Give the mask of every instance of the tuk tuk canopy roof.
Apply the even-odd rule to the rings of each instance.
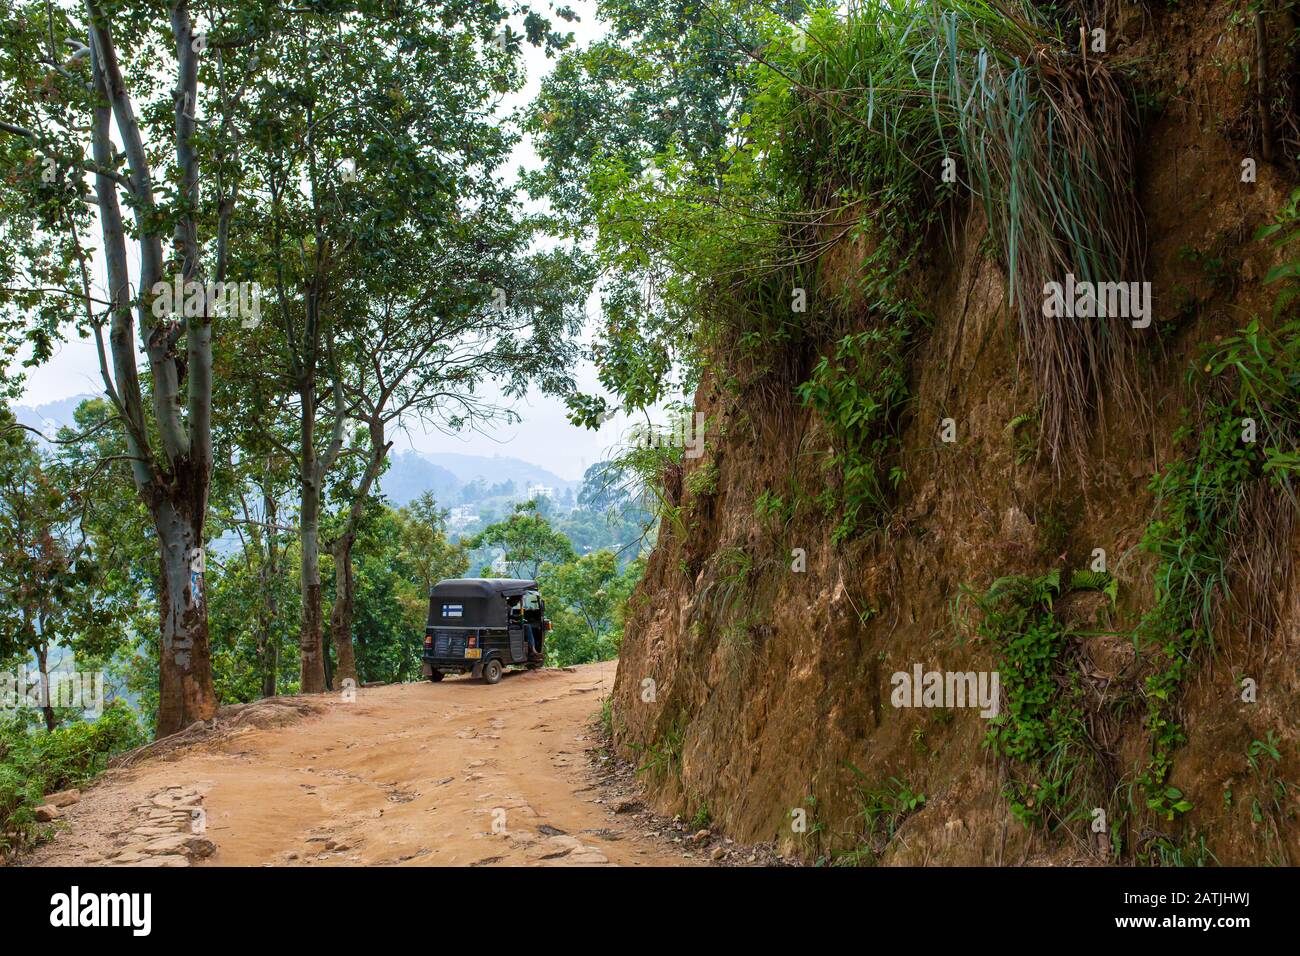
[[[538,584],[535,580],[519,579],[491,579],[476,578],[472,579],[446,579],[434,585],[431,592],[431,597],[490,597],[495,595],[510,596],[530,590],[538,590]]]
[[[539,587],[536,581],[521,579],[450,579],[439,582],[431,588],[428,627],[507,627],[509,622],[507,600]]]

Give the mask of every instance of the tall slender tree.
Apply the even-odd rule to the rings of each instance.
[[[205,531],[212,460],[213,309],[207,283],[227,280],[231,224],[238,202],[237,108],[261,45],[273,30],[267,5],[235,2],[216,8],[196,27],[188,0],[134,7],[88,0],[80,9],[33,1],[5,8],[6,55],[0,61],[0,134],[5,168],[21,170],[0,185],[7,225],[0,241],[23,265],[6,279],[5,307],[33,316],[27,333],[37,360],[46,356],[64,326],[75,323],[96,342],[106,396],[116,411],[137,492],[150,514],[159,547],[159,737],[215,715],[204,585]],[[186,308],[160,296],[178,286],[186,291]]]

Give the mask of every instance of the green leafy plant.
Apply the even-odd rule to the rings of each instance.
[[[1071,590],[1078,591],[1097,591],[1103,593],[1110,598],[1112,605],[1117,601],[1119,584],[1117,579],[1108,572],[1100,572],[1089,569],[1075,571],[1071,576],[1070,583]]]
[[[1145,846],[1145,859],[1148,864],[1164,867],[1203,867],[1211,864],[1218,865],[1219,861],[1209,847],[1203,834],[1196,834],[1179,843],[1165,836],[1156,836]]]
[[[1290,865],[1290,855],[1283,834],[1285,820],[1294,818],[1296,812],[1289,797],[1292,789],[1280,775],[1282,756],[1280,746],[1282,740],[1270,729],[1263,739],[1253,739],[1247,749],[1246,756],[1253,775],[1255,792],[1250,798],[1249,809],[1252,823],[1264,836],[1272,862],[1278,865]]]
[[[837,866],[872,864],[878,859],[908,817],[917,812],[925,805],[927,799],[924,793],[897,777],[892,776],[882,784],[872,784],[867,774],[852,763],[844,764],[856,777],[855,793],[858,806],[858,816],[863,826],[859,846],[836,855],[835,862]]]
[[[771,489],[765,489],[755,498],[754,511],[755,517],[768,524],[783,527],[790,521],[793,516],[795,504],[793,500],[788,500]]]
[[[93,722],[70,723],[49,732],[29,729],[24,713],[0,718],[0,850],[21,847],[37,841],[45,828],[36,823],[35,810],[45,794],[86,785],[105,769],[111,756],[143,744],[147,739],[134,713],[123,702],[114,702]]]
[[[1096,757],[1089,748],[1077,668],[1072,666],[1070,633],[1053,614],[1054,603],[1062,592],[1059,569],[1038,577],[1014,576],[999,578],[983,593],[963,586],[962,592],[980,612],[976,633],[994,647],[1001,686],[1006,698],[1005,709],[994,718],[984,744],[996,754],[1012,762],[1014,770],[1003,791],[1014,816],[1026,825],[1040,825],[1050,830],[1086,815],[1088,778]]]
[[[1037,413],[1024,413],[1014,417],[1005,428],[1006,433],[1011,436],[1016,465],[1023,464],[1033,459],[1037,451],[1038,436],[1036,427],[1037,421]]]
[[[1197,415],[1187,411],[1174,439],[1194,444],[1191,457],[1173,460],[1152,482],[1161,510],[1144,534],[1143,547],[1161,560],[1156,579],[1156,603],[1137,626],[1138,641],[1153,652],[1155,667],[1145,683],[1152,756],[1141,778],[1148,791],[1150,809],[1170,819],[1191,807],[1165,784],[1174,752],[1186,739],[1173,714],[1179,689],[1194,668],[1199,653],[1213,646],[1213,629],[1231,592],[1234,567],[1231,542],[1250,517],[1243,508],[1248,489],[1258,489],[1264,512],[1295,509],[1293,480],[1300,467],[1292,451],[1300,432],[1300,323],[1291,323],[1271,332],[1254,321],[1208,350],[1191,377],[1205,398]],[[1237,576],[1269,572],[1250,563],[1252,550],[1271,555],[1285,548],[1256,537],[1235,564]],[[1258,428],[1257,441],[1246,441],[1246,421]],[[1253,593],[1268,595],[1272,590],[1256,577]]]
[[[904,348],[910,330],[907,321],[846,336],[837,343],[834,353],[821,359],[808,380],[796,389],[801,401],[816,410],[830,431],[835,451],[827,463],[841,473],[840,519],[832,536],[835,542],[878,527],[887,508],[889,487],[898,483],[888,478],[883,459],[898,442],[891,429],[895,416],[908,397]]]
[[[701,593],[701,600],[710,610],[715,622],[729,619],[741,604],[750,586],[755,564],[753,556],[749,552],[737,547],[721,549],[710,559],[714,572]]]
[[[1300,244],[1300,187],[1291,193],[1287,202],[1271,222],[1260,227],[1255,234],[1255,240],[1271,240],[1275,247],[1284,250]],[[1286,259],[1269,270],[1265,277],[1265,282],[1271,284],[1282,283],[1274,305],[1274,317],[1281,315],[1300,294],[1300,255]]]
[[[716,495],[720,473],[718,466],[715,462],[710,461],[701,465],[689,473],[686,479],[686,490],[693,498]]]
[[[1238,332],[1204,349],[1188,380],[1200,398],[1199,408],[1185,410],[1174,440],[1190,447],[1189,456],[1172,461],[1152,481],[1160,511],[1145,531],[1143,547],[1159,559],[1155,603],[1139,623],[1135,638],[1152,652],[1155,667],[1145,680],[1146,724],[1151,740],[1151,756],[1139,780],[1146,790],[1148,808],[1170,820],[1193,808],[1180,791],[1167,785],[1174,751],[1187,739],[1175,716],[1179,691],[1203,653],[1214,646],[1214,629],[1231,595],[1234,578],[1245,581],[1257,601],[1247,617],[1272,625],[1277,610],[1266,598],[1275,592],[1274,568],[1289,569],[1292,558],[1287,536],[1297,513],[1294,479],[1300,472],[1300,458],[1294,451],[1300,438],[1300,321],[1292,320],[1270,330],[1254,319]],[[1300,234],[1300,193],[1298,189],[1257,238],[1272,238],[1279,248],[1289,248]],[[1289,260],[1271,270],[1265,281],[1282,284],[1274,313],[1285,310],[1300,283],[1300,260]]]
[[[609,694],[602,698],[600,709],[598,715],[598,723],[604,735],[609,736],[613,734],[614,726],[613,695]]]
[[[686,722],[683,715],[679,715],[668,723],[654,743],[644,748],[646,755],[645,759],[637,769],[637,775],[647,773],[659,781],[671,777],[681,781],[681,760],[684,743]],[[632,749],[641,749],[635,743]]]
[[[804,846],[804,852],[817,860],[820,866],[824,861],[821,852],[828,828],[825,822],[820,819],[818,798],[814,795],[810,793],[803,798],[802,807],[792,809],[790,816],[792,820],[801,809],[805,816],[803,829],[795,831],[797,840]]]

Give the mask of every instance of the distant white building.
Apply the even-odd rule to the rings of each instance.
[[[474,508],[470,506],[458,506],[450,510],[448,516],[448,528],[454,530],[462,528],[476,521],[480,518],[480,514],[476,512]]]
[[[554,488],[539,483],[529,485],[526,494],[526,499],[530,500],[538,498],[554,498]]]

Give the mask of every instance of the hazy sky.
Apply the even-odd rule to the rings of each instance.
[[[490,455],[510,455],[538,464],[569,480],[580,478],[585,467],[601,459],[629,428],[629,421],[621,416],[605,424],[597,433],[573,427],[566,421],[563,402],[537,393],[514,407],[524,421],[501,429],[491,435],[446,436],[412,421],[403,435],[395,436],[395,449],[437,450]],[[38,405],[84,393],[101,393],[102,387],[95,350],[91,340],[74,338],[58,347],[53,359],[42,367],[28,370],[21,404]],[[528,102],[537,93],[541,79],[555,62],[546,58],[543,52],[524,44],[528,81],[524,90],[507,101],[507,108]],[[593,0],[573,0],[568,4],[581,16],[581,22],[570,25],[580,46],[603,32],[595,20]],[[529,141],[520,144],[510,168],[535,165],[537,159]],[[595,369],[586,363],[577,373],[579,389],[598,391]],[[598,302],[594,296],[588,303],[589,326],[596,317]]]

